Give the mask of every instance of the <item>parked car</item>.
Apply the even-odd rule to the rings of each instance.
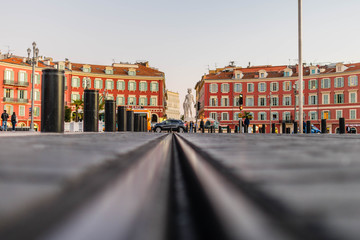
[[[175,130],[179,132],[184,132],[186,128],[186,127],[183,121],[179,120],[171,119],[167,120],[166,120],[160,123],[156,123],[153,128],[155,132],[159,132],[158,133],[162,131]]]

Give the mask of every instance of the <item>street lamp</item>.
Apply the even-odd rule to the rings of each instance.
[[[30,48],[27,49],[28,57],[29,60],[32,67],[32,74],[31,78],[32,82],[31,101],[31,122],[29,131],[34,131],[34,94],[35,70],[35,66],[37,65],[38,59],[39,50],[40,49],[36,48],[36,44],[34,41],[32,44],[33,50],[33,54],[32,58],[30,58],[31,50]]]
[[[303,133],[303,103],[302,99],[303,95],[303,73],[302,44],[302,0],[298,0],[298,44],[299,64],[298,62],[299,70],[299,85],[298,83],[299,89],[299,121],[300,133]]]
[[[294,123],[296,119],[296,96],[298,92],[297,89],[297,84],[296,82],[293,86],[294,96]]]
[[[269,114],[270,122],[270,126],[269,130],[270,128],[270,132],[271,134],[272,121],[272,117],[271,108],[272,102],[270,101],[272,101],[271,97],[272,99],[271,91],[269,95],[268,94],[269,102]]]

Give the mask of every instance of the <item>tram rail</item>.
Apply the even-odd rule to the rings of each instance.
[[[58,240],[62,239],[91,240],[113,240],[117,239],[136,240],[144,239],[151,240],[186,240],[213,239],[229,240],[242,239],[248,240],[327,239],[339,239],[319,223],[289,209],[285,205],[258,189],[256,185],[246,181],[204,151],[186,140],[178,133],[162,136],[137,150],[113,159],[85,174],[64,188],[60,194],[38,206],[27,213],[0,226],[0,239],[35,239]]]

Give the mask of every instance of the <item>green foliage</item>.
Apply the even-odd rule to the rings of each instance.
[[[74,101],[70,104],[75,106],[75,122],[78,122],[79,120],[79,115],[78,110],[81,108],[83,108],[83,100],[72,100]]]
[[[71,120],[71,108],[67,106],[65,106],[65,122],[70,122]]]

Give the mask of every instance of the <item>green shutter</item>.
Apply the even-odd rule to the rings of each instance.
[[[146,81],[144,84],[144,91],[145,91],[149,90],[147,89],[148,87],[148,83]]]
[[[146,96],[145,98],[145,106],[149,105],[148,104],[148,101]]]
[[[337,102],[336,94],[334,94],[334,104],[338,103]]]
[[[15,72],[11,71],[11,80],[14,80],[14,73]]]
[[[77,80],[77,87],[80,87],[80,78],[75,79]]]
[[[338,86],[337,82],[337,78],[334,78],[334,87],[337,88]]]
[[[318,89],[318,79],[316,79],[315,82],[316,89]]]
[[[308,89],[311,89],[311,80],[309,80],[308,83]]]
[[[324,88],[324,79],[321,79],[321,88]]]
[[[25,90],[24,93],[24,99],[27,99],[27,90]]]
[[[283,82],[283,91],[287,90],[286,89],[285,86],[285,82]]]
[[[114,87],[114,81],[112,79],[111,84],[111,88],[113,91]]]
[[[159,91],[159,83],[156,83],[156,91]]]
[[[28,82],[28,74],[27,73],[23,73],[25,74],[25,79],[24,77],[25,82]]]

